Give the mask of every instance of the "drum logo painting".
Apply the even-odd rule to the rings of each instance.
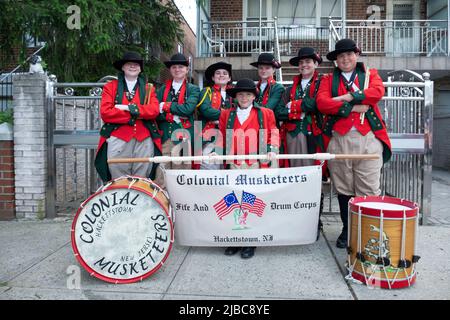
[[[125,188],[111,187],[102,192],[98,192],[84,202],[78,211],[72,226],[72,245],[77,259],[90,274],[108,282],[119,283],[128,283],[142,280],[158,270],[168,256],[173,240],[172,223],[167,213],[159,203],[147,191],[136,188]]]
[[[370,225],[370,230],[373,234],[368,240],[365,246],[364,251],[367,258],[374,260],[372,261],[376,261],[380,258],[390,259],[389,239],[386,233],[382,231],[382,239],[381,243],[379,235],[380,233],[380,229],[374,225]],[[382,256],[379,255],[380,251],[382,254]]]

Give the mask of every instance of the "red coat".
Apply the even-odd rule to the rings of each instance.
[[[96,155],[95,162],[96,169],[103,181],[107,181],[111,178],[107,163],[106,137],[104,135],[108,135],[111,129],[110,135],[121,139],[127,142],[134,138],[140,142],[151,136],[155,147],[155,154],[160,154],[162,149],[160,134],[157,124],[155,120],[159,113],[159,102],[156,95],[154,86],[151,91],[151,95],[150,104],[140,104],[140,97],[139,86],[137,89],[134,97],[130,103],[124,94],[121,102],[115,102],[118,85],[118,80],[113,80],[104,86],[102,96],[100,108],[101,117],[105,124],[102,128]],[[127,124],[132,118],[130,112],[115,108],[115,104],[135,104],[139,111],[139,116],[134,125]],[[151,120],[146,122],[147,127],[142,120]]]
[[[152,89],[150,103],[151,104],[144,105],[140,103],[139,94],[139,88],[137,89],[134,97],[130,103],[124,94],[122,100],[122,102],[118,103],[115,102],[118,84],[118,80],[112,80],[105,85],[103,89],[100,110],[102,120],[106,123],[120,124],[122,125],[110,134],[127,142],[134,138],[139,141],[142,141],[152,135],[144,125],[142,120],[154,120],[159,114],[159,102],[156,95],[154,86]],[[131,119],[131,113],[114,107],[116,104],[123,104],[127,105],[132,103],[136,104],[139,110],[140,115],[134,126],[127,124]],[[101,147],[106,140],[104,137],[101,137],[99,142],[98,151]],[[161,141],[154,141],[157,148],[161,150]]]
[[[369,87],[364,90],[360,86],[360,80],[358,75],[354,83],[359,87],[361,92],[355,95],[355,104],[369,105],[371,107],[364,118],[363,125],[360,121],[360,113],[350,111],[352,106],[341,101],[337,101],[333,100],[333,84],[337,87],[337,95],[339,96],[348,93],[344,83],[341,77],[339,77],[339,84],[333,83],[333,80],[336,82],[336,72],[323,76],[316,99],[318,110],[324,114],[339,116],[332,129],[342,135],[345,135],[354,126],[362,135],[366,135],[368,132],[373,131],[375,135],[384,145],[384,150],[383,155],[386,162],[391,156],[391,144],[379,108],[377,104],[381,99],[385,93],[385,89],[381,78],[376,69],[370,69]],[[369,122],[368,117],[374,112],[380,121],[376,123],[377,128],[374,129]]]
[[[219,120],[219,129],[223,137],[223,141],[221,146],[225,145],[227,140],[226,131],[229,128],[235,130],[242,129],[245,135],[245,140],[237,138],[239,137],[238,131],[234,131],[230,146],[226,147],[231,149],[231,154],[259,154],[259,133],[261,127],[265,129],[267,134],[264,137],[264,141],[267,146],[267,152],[273,151],[278,153],[279,143],[279,138],[274,112],[267,108],[253,107],[247,120],[241,125],[237,116],[236,115],[233,124],[227,126],[230,116],[236,114],[236,107],[234,105],[231,109],[222,110]],[[246,160],[247,164],[251,165],[254,161]],[[259,111],[262,117],[259,120]],[[252,130],[256,134],[251,134]],[[237,146],[240,142],[241,147]]]

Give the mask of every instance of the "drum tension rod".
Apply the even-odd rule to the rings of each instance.
[[[417,263],[419,261],[420,257],[421,256],[413,255],[412,260],[413,263]]]
[[[384,257],[382,258],[378,258],[376,262],[377,265],[388,266],[390,265],[390,260],[388,258]]]
[[[409,268],[411,265],[411,261],[407,260],[399,260],[398,268]]]
[[[359,259],[363,264],[366,260],[364,256],[361,252],[357,252],[359,253],[356,253],[356,258]]]

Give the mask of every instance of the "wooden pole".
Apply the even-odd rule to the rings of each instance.
[[[121,163],[135,163],[148,162],[161,163],[170,162],[213,161],[223,161],[246,160],[270,160],[267,155],[215,155],[213,156],[178,156],[174,157],[168,156],[160,156],[149,158],[120,158],[108,159],[108,164]],[[339,154],[318,153],[314,154],[279,154],[274,157],[274,159],[297,159],[328,160],[376,160],[380,158],[378,154]]]

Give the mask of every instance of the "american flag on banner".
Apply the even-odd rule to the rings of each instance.
[[[241,203],[242,210],[248,210],[248,211],[257,215],[261,217],[264,211],[265,206],[267,205],[262,200],[258,198],[254,195],[250,193],[243,191],[242,198],[242,205]]]
[[[220,219],[221,219],[235,209],[240,207],[239,201],[238,201],[236,196],[233,192],[226,195],[218,202],[214,205],[213,206],[219,218]]]

